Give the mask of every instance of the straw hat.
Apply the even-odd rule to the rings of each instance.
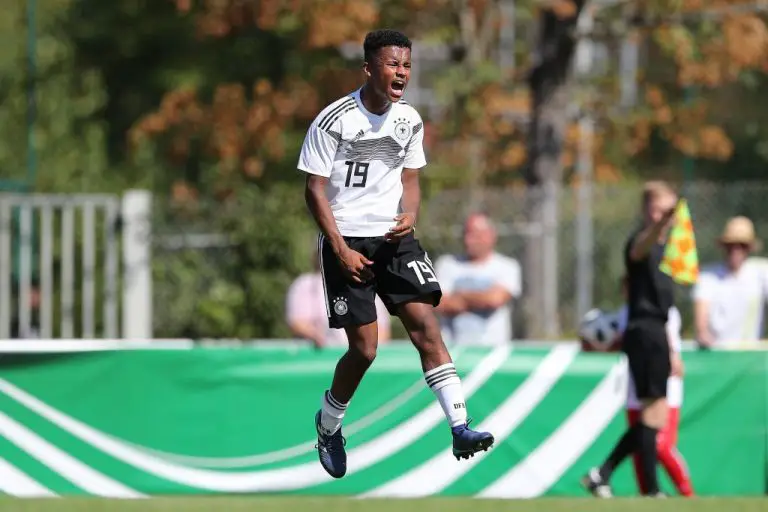
[[[742,216],[732,217],[727,223],[721,235],[717,240],[722,244],[745,244],[754,249],[760,242],[756,237],[753,223],[749,218]]]

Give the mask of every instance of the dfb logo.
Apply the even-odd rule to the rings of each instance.
[[[338,297],[334,299],[334,306],[333,304],[334,311],[337,315],[342,316],[346,315],[348,311],[347,299],[343,297]]]

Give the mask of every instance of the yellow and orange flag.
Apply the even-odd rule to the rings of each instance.
[[[661,271],[671,276],[673,280],[680,284],[689,285],[696,283],[699,273],[699,263],[693,226],[689,209],[685,199],[681,199],[677,204],[675,224],[672,228],[660,266]]]

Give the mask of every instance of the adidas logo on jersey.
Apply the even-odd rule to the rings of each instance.
[[[348,140],[341,139],[340,146],[343,150],[347,151],[351,149],[353,144],[363,137],[365,135],[365,131],[361,129],[352,139]]]

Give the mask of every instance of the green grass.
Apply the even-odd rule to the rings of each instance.
[[[186,497],[182,498],[156,498],[148,500],[120,501],[89,498],[75,498],[36,500],[16,500],[8,498],[0,499],[0,511],[27,512],[45,511],[68,512],[177,511],[223,512],[234,511],[285,512],[322,511],[345,512],[505,512],[592,512],[613,511],[620,512],[766,512],[768,508],[768,498],[712,498],[690,499],[672,498],[664,500],[646,499],[626,499],[598,500],[590,498],[566,499],[508,500],[482,500],[439,498],[415,500],[362,500],[338,498],[226,497]]]

